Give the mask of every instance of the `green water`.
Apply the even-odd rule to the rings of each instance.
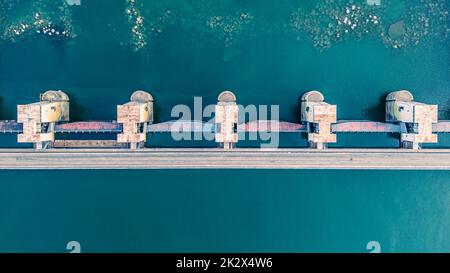
[[[204,104],[214,103],[219,92],[226,89],[233,90],[241,104],[279,105],[281,120],[298,121],[298,96],[312,89],[322,90],[328,102],[338,104],[338,119],[367,119],[384,121],[383,99],[387,92],[408,88],[414,95],[416,100],[439,105],[439,119],[450,119],[450,97],[449,4],[445,1],[382,1],[381,7],[368,7],[364,1],[190,1],[139,1],[131,8],[142,16],[143,24],[136,27],[138,34],[131,32],[135,20],[127,15],[130,1],[82,1],[81,6],[66,6],[63,1],[2,0],[0,4],[0,119],[16,119],[16,104],[35,101],[40,92],[50,89],[63,89],[71,95],[71,120],[111,120],[116,118],[116,105],[127,101],[132,91],[139,89],[150,91],[155,99],[156,121],[170,120],[172,106],[179,104],[193,105],[193,96],[202,96]],[[65,244],[72,240],[80,241],[83,251],[348,251],[366,252],[365,245],[370,241],[379,241],[383,251],[450,251],[449,219],[450,193],[448,172],[288,171],[162,171],[143,171],[0,172],[0,251],[50,251],[65,252]],[[334,147],[398,147],[396,136],[340,134]],[[214,142],[173,142],[168,134],[149,135],[148,147],[187,146],[214,146]],[[23,24],[33,24],[36,14],[57,31],[66,33],[59,37],[39,33],[45,28],[31,27],[18,36],[14,32]],[[287,134],[281,136],[281,147],[306,147],[304,136]],[[396,39],[389,37],[389,26],[403,20],[407,33]],[[0,135],[0,147],[25,147],[17,144],[15,135]],[[359,20],[355,29],[339,26],[334,16]],[[450,136],[439,134],[439,143],[428,147],[450,147]],[[259,142],[245,141],[240,146],[258,146]],[[353,5],[361,11],[345,11]],[[377,16],[377,25],[370,16]]]
[[[450,186],[447,172],[303,171],[161,171],[116,171],[2,172],[0,176],[2,187],[0,194],[0,251],[41,251],[64,252],[66,243],[72,240],[80,241],[82,251],[95,252],[101,251],[186,252],[258,252],[339,251],[366,252],[366,244],[370,241],[379,241],[384,252],[450,251],[448,231],[450,227],[449,202]]]

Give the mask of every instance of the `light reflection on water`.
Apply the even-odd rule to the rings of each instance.
[[[163,1],[122,0],[113,2],[102,2],[103,6],[112,7],[110,16],[116,16],[118,11],[122,9],[124,20],[119,20],[113,28],[123,33],[116,33],[121,38],[119,42],[135,51],[144,50],[151,46],[153,40],[168,28],[176,28],[222,41],[225,48],[238,46],[240,38],[284,32],[299,39],[308,39],[313,46],[320,50],[325,50],[345,39],[360,39],[366,37],[376,37],[388,47],[399,48],[412,47],[430,39],[445,39],[450,33],[448,10],[445,0],[426,0],[404,1],[383,0],[380,5],[369,5],[367,1],[349,0],[324,0],[312,5],[306,1],[289,2],[281,1],[277,4],[281,14],[264,12],[269,1],[254,3],[243,1],[213,1],[199,0],[190,2],[182,0]],[[72,10],[83,9],[91,3],[87,2],[80,5],[69,5],[66,0],[50,1],[45,0],[33,1],[5,0],[0,5],[1,17],[7,18],[0,22],[4,29],[1,37],[5,40],[16,41],[24,36],[35,34],[45,34],[55,39],[75,38],[76,23],[72,18]]]

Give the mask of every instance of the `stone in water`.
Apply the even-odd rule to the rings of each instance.
[[[389,27],[388,33],[391,39],[398,39],[402,37],[406,32],[403,19],[393,24]]]

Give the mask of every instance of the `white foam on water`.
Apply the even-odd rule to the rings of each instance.
[[[367,4],[370,5],[377,5],[377,6],[381,5],[381,0],[367,0]]]
[[[80,6],[81,4],[81,0],[66,0],[66,3],[71,6],[75,6],[73,5]]]

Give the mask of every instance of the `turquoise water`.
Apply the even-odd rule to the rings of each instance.
[[[71,120],[116,119],[116,105],[127,101],[132,91],[138,89],[149,90],[155,98],[156,121],[169,120],[172,107],[178,104],[193,105],[193,96],[202,96],[205,104],[214,103],[219,92],[225,89],[234,90],[240,104],[280,105],[280,119],[298,122],[298,96],[312,89],[322,90],[328,102],[338,104],[338,119],[384,120],[383,98],[387,92],[403,89],[409,89],[418,101],[438,104],[440,119],[450,119],[450,99],[449,2],[441,0],[404,1],[382,0],[381,7],[369,7],[362,1],[210,1],[134,1],[81,1],[81,6],[67,6],[64,1],[48,1],[2,0],[0,4],[0,119],[16,119],[16,104],[35,101],[41,91],[60,88],[71,95]],[[223,177],[219,171],[162,171],[143,171],[0,172],[0,251],[65,251],[65,244],[71,240],[79,240],[84,251],[366,251],[365,244],[373,240],[381,242],[382,251],[449,251],[449,172],[287,171],[225,171]],[[333,147],[398,147],[397,138],[386,135],[342,135]],[[148,147],[185,146],[214,146],[214,142],[173,142],[167,134],[149,135]],[[304,136],[288,134],[281,136],[281,147],[306,147]],[[18,147],[15,135],[1,135],[1,147]],[[437,147],[450,147],[450,136],[440,134]],[[405,27],[392,31],[392,26],[401,21]],[[346,17],[358,25],[341,25]],[[137,21],[136,13],[144,19],[132,31]],[[256,146],[260,143],[250,141],[239,145]]]
[[[447,172],[310,171],[212,171],[208,170],[188,171],[160,171],[66,171],[52,172],[42,171],[24,172],[4,171],[0,173],[1,184],[0,199],[0,251],[65,252],[66,242],[73,240],[79,241],[84,252],[116,252],[120,251],[143,252],[301,252],[368,252],[365,245],[370,241],[379,241],[382,252],[450,252],[448,231],[450,227],[449,202],[450,186]]]

